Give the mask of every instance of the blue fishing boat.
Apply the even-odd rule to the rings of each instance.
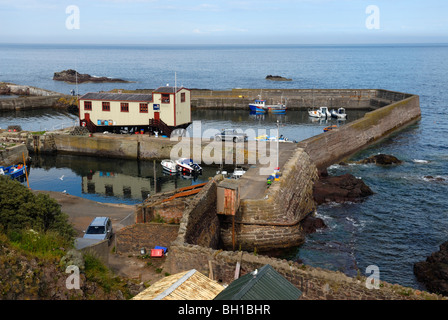
[[[266,113],[267,109],[266,104],[266,100],[258,99],[257,98],[254,102],[249,104],[249,107],[251,111],[255,111],[257,113]]]
[[[283,104],[282,101],[275,105],[266,105],[266,100],[260,98],[262,97],[260,95],[258,100],[257,98],[253,103],[249,103],[249,107],[252,112],[254,111],[257,113],[264,113],[269,112],[275,114],[285,114],[287,109],[286,104]],[[281,100],[284,98],[282,96]]]
[[[268,106],[268,111],[273,114],[286,114],[287,106],[283,104],[277,104],[279,105],[274,105]]]
[[[10,165],[12,166],[3,167],[5,166],[0,166],[0,175],[3,175],[11,177],[13,179],[15,179],[25,175],[26,165]]]

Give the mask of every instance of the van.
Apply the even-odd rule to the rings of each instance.
[[[110,241],[113,233],[112,224],[110,218],[106,217],[95,217],[85,232],[83,238],[87,239],[106,240],[106,239]]]

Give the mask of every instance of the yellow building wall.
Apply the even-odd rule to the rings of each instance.
[[[98,125],[98,120],[113,120],[113,125],[121,126],[144,125],[149,125],[149,119],[154,118],[153,108],[151,102],[148,103],[148,113],[140,113],[140,102],[120,101],[104,101],[110,103],[110,111],[102,111],[102,103],[103,101],[87,100],[92,102],[92,110],[90,111],[84,109],[84,99],[81,103],[81,119],[85,119],[85,113],[89,113],[91,121],[96,125]],[[129,112],[121,112],[121,102],[129,103]]]
[[[170,103],[162,103],[162,93],[153,93],[153,101],[148,103],[148,113],[140,113],[140,102],[122,101],[117,101],[81,100],[80,107],[80,115],[81,119],[85,119],[85,114],[89,112],[91,121],[96,125],[98,125],[98,120],[112,120],[114,126],[131,126],[135,125],[141,126],[149,124],[149,119],[154,119],[154,115],[153,104],[159,104],[160,106],[159,115],[161,120],[169,126],[176,126],[191,122],[190,90],[182,89],[176,93],[176,99],[174,98],[174,94],[170,94]],[[121,112],[121,103],[123,102],[129,104],[129,112]],[[102,101],[110,103],[110,111],[102,111]],[[85,110],[84,101],[92,101],[92,110]],[[181,93],[185,93],[185,102],[181,102]],[[176,101],[176,116],[174,113],[174,107],[175,99]]]
[[[191,107],[190,96],[190,92],[189,90],[181,89],[176,95],[176,125],[179,125],[192,122],[191,121]],[[181,102],[181,93],[185,93],[185,102]]]

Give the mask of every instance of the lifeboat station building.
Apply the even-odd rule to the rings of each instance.
[[[80,125],[88,128],[90,132],[102,132],[107,131],[113,133],[138,133],[157,132],[169,136],[174,129],[188,127],[191,123],[191,109],[190,90],[183,87],[178,88],[167,86],[165,87],[160,87],[149,94],[119,93],[109,93],[105,92],[93,93],[87,93],[79,98],[79,111]]]

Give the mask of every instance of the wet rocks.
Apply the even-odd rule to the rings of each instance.
[[[400,164],[403,162],[394,156],[383,154],[377,154],[379,155],[374,155],[362,160],[358,161],[357,163],[363,164],[367,164],[372,163],[379,165],[385,165]]]
[[[280,76],[276,75],[272,76],[274,75],[267,75],[265,79],[267,80],[278,81],[292,81],[292,79],[287,78]]]
[[[60,72],[55,72],[53,78],[53,80],[59,81],[63,81],[69,83],[76,83],[95,82],[99,83],[110,82],[114,82],[129,83],[130,81],[105,77],[98,77],[92,76],[88,74],[81,74],[76,71],[72,69],[67,69],[69,70],[64,70]]]
[[[329,176],[326,170],[325,170],[320,173],[320,179],[315,182],[313,190],[313,196],[315,201],[318,205],[327,202],[336,202],[340,203],[349,201],[354,202],[360,201],[364,198],[375,193],[363,182],[363,181],[350,174],[346,174],[339,176]]]
[[[435,176],[426,175],[428,176],[424,176],[423,179],[429,181],[435,181],[442,182],[447,180],[443,177],[439,176],[433,177]]]
[[[311,234],[315,232],[319,229],[323,229],[327,227],[322,219],[318,218],[313,215],[308,215],[306,218],[301,221],[301,226],[305,234]]]
[[[440,245],[440,250],[431,254],[425,261],[414,263],[414,273],[418,281],[422,282],[425,286],[427,290],[433,293],[438,293],[444,295],[448,295],[448,241],[447,241]]]

